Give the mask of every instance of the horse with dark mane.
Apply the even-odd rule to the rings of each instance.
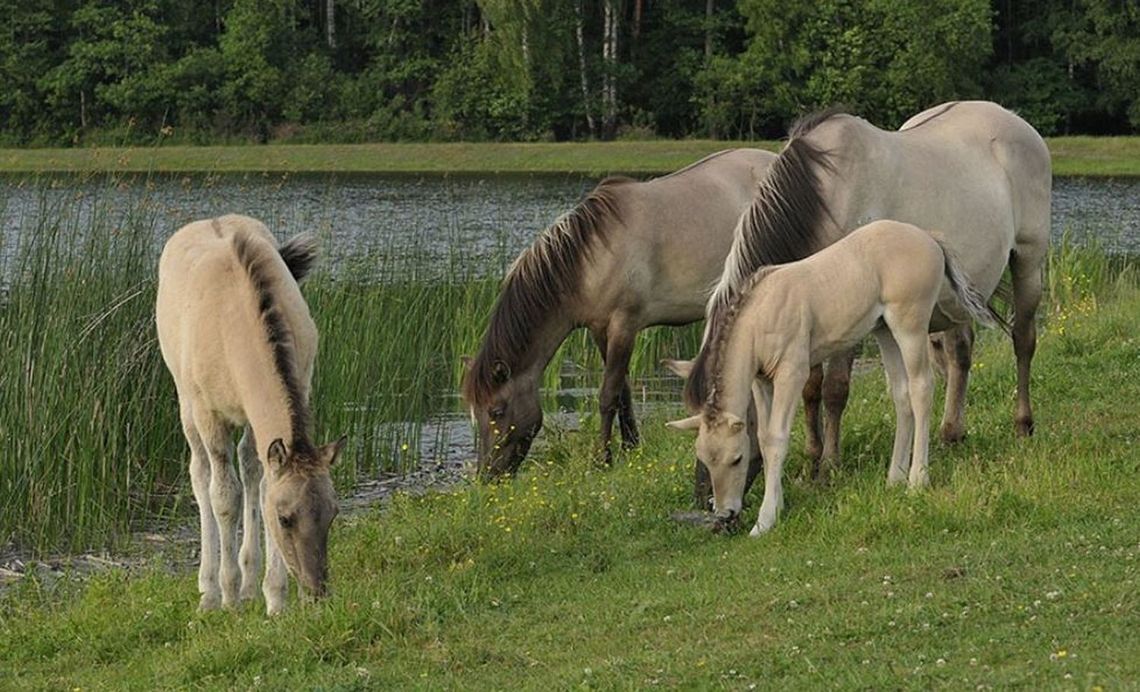
[[[613,420],[617,416],[624,445],[636,445],[638,437],[627,373],[636,333],[651,325],[683,325],[703,318],[708,292],[722,272],[738,218],[748,205],[775,156],[762,150],[740,149],[719,152],[667,176],[643,182],[622,178],[604,179],[581,203],[560,218],[519,255],[507,273],[478,354],[467,362],[461,390],[478,430],[479,473],[484,479],[516,471],[543,423],[538,389],[545,367],[569,332],[581,326],[589,330],[606,365],[600,395],[600,443],[607,460]]]
[[[1050,155],[1040,135],[1020,117],[990,102],[950,102],[915,115],[897,131],[884,131],[854,116],[827,110],[799,121],[739,225],[720,280],[708,304],[706,337],[686,383],[685,398],[690,409],[700,409],[710,396],[709,344],[719,343],[718,332],[740,289],[760,267],[802,259],[870,221],[888,218],[946,232],[945,242],[983,297],[990,298],[1007,266],[1011,272],[1014,315],[1012,333],[1017,365],[1016,431],[1024,436],[1033,433],[1028,377],[1036,339],[1035,316],[1042,292],[1043,267],[1049,240],[1051,181]],[[949,443],[965,435],[963,411],[974,335],[971,324],[956,325],[935,310],[930,329],[943,331],[938,338],[949,379],[940,436]],[[846,401],[852,355],[848,353],[832,358],[822,390],[832,427],[824,439],[837,442],[839,419]],[[838,456],[838,445],[826,450],[814,473],[825,480]],[[805,403],[818,406],[821,375],[817,369],[804,390]],[[818,419],[808,415],[809,437],[818,437]]]

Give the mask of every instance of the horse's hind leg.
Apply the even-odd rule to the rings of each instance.
[[[822,365],[817,365],[812,368],[802,394],[805,416],[805,447],[810,462],[805,471],[805,476],[809,478],[814,472],[823,453],[823,432],[820,411],[822,400],[822,388],[824,373]]]
[[[204,611],[218,608],[221,604],[221,594],[218,581],[219,541],[217,524],[214,518],[209,492],[211,473],[208,454],[194,424],[189,404],[181,403],[181,423],[191,452],[190,465],[190,474],[193,493],[198,506],[200,523],[200,561],[198,575],[198,590],[200,594],[199,609]]]
[[[946,380],[945,406],[940,428],[941,439],[947,443],[956,443],[966,436],[965,412],[967,392],[975,334],[971,323],[943,331],[940,336],[942,351],[939,361],[945,366]]]
[[[906,371],[908,390],[913,419],[914,434],[911,465],[908,480],[908,487],[913,490],[929,486],[928,458],[929,452],[929,424],[933,390],[932,383],[932,374],[928,358],[927,345],[928,339],[925,323],[912,331],[895,335]]]
[[[1036,346],[1036,313],[1042,293],[1042,271],[1045,247],[1018,247],[1011,255],[1010,263],[1014,302],[1014,316],[1012,333],[1017,364],[1017,405],[1015,418],[1016,432],[1022,436],[1033,435],[1034,424],[1030,400],[1030,369]]]
[[[849,397],[850,380],[855,354],[853,349],[845,353],[835,356],[828,361],[824,379],[822,395],[825,413],[824,422],[823,450],[814,474],[814,481],[826,484],[839,463],[840,456],[841,418]]]
[[[896,428],[887,479],[888,485],[902,484],[907,479],[915,429],[915,422],[909,394],[909,385],[905,365],[899,348],[890,332],[885,329],[880,329],[873,333],[878,343],[890,394],[894,405],[896,416]]]
[[[243,495],[242,539],[239,555],[241,571],[240,599],[244,602],[256,598],[262,565],[261,541],[262,537],[260,495],[260,486],[263,473],[262,466],[256,451],[256,443],[251,429],[247,424],[238,446],[238,455]]]

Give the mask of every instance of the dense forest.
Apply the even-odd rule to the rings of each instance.
[[[795,114],[837,102],[883,126],[895,126],[925,106],[953,98],[990,98],[1015,109],[1046,134],[1135,132],[1140,126],[1140,1],[1120,0],[0,0],[6,28],[0,34],[0,145],[246,141],[541,140],[677,137],[778,137]]]

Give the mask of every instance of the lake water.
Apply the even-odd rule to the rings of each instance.
[[[10,255],[14,236],[22,228],[34,227],[38,216],[57,214],[62,209],[75,216],[76,228],[90,227],[85,218],[97,213],[106,214],[113,228],[143,208],[160,238],[190,221],[237,211],[260,219],[282,237],[304,231],[317,232],[334,262],[350,254],[371,253],[389,257],[415,253],[443,261],[455,254],[467,263],[496,269],[528,244],[561,213],[572,207],[597,180],[574,175],[375,176],[371,175],[304,176],[274,174],[235,176],[149,176],[111,183],[104,179],[55,178],[50,184],[0,180],[0,250]],[[1109,251],[1140,254],[1140,180],[1060,178],[1054,182],[1052,231],[1057,240],[1067,231],[1076,239],[1095,238]]]

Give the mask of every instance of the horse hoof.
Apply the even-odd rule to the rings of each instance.
[[[1016,432],[1019,437],[1031,437],[1034,432],[1034,422],[1031,418],[1016,421]]]
[[[940,437],[944,444],[955,444],[965,439],[966,433],[964,428],[957,426],[945,426],[940,429]]]
[[[762,526],[758,521],[752,528],[749,533],[749,538],[758,538],[769,532],[773,527],[773,525]]]
[[[201,594],[198,610],[201,612],[206,612],[210,611],[217,610],[222,606],[220,595],[214,594]]]

